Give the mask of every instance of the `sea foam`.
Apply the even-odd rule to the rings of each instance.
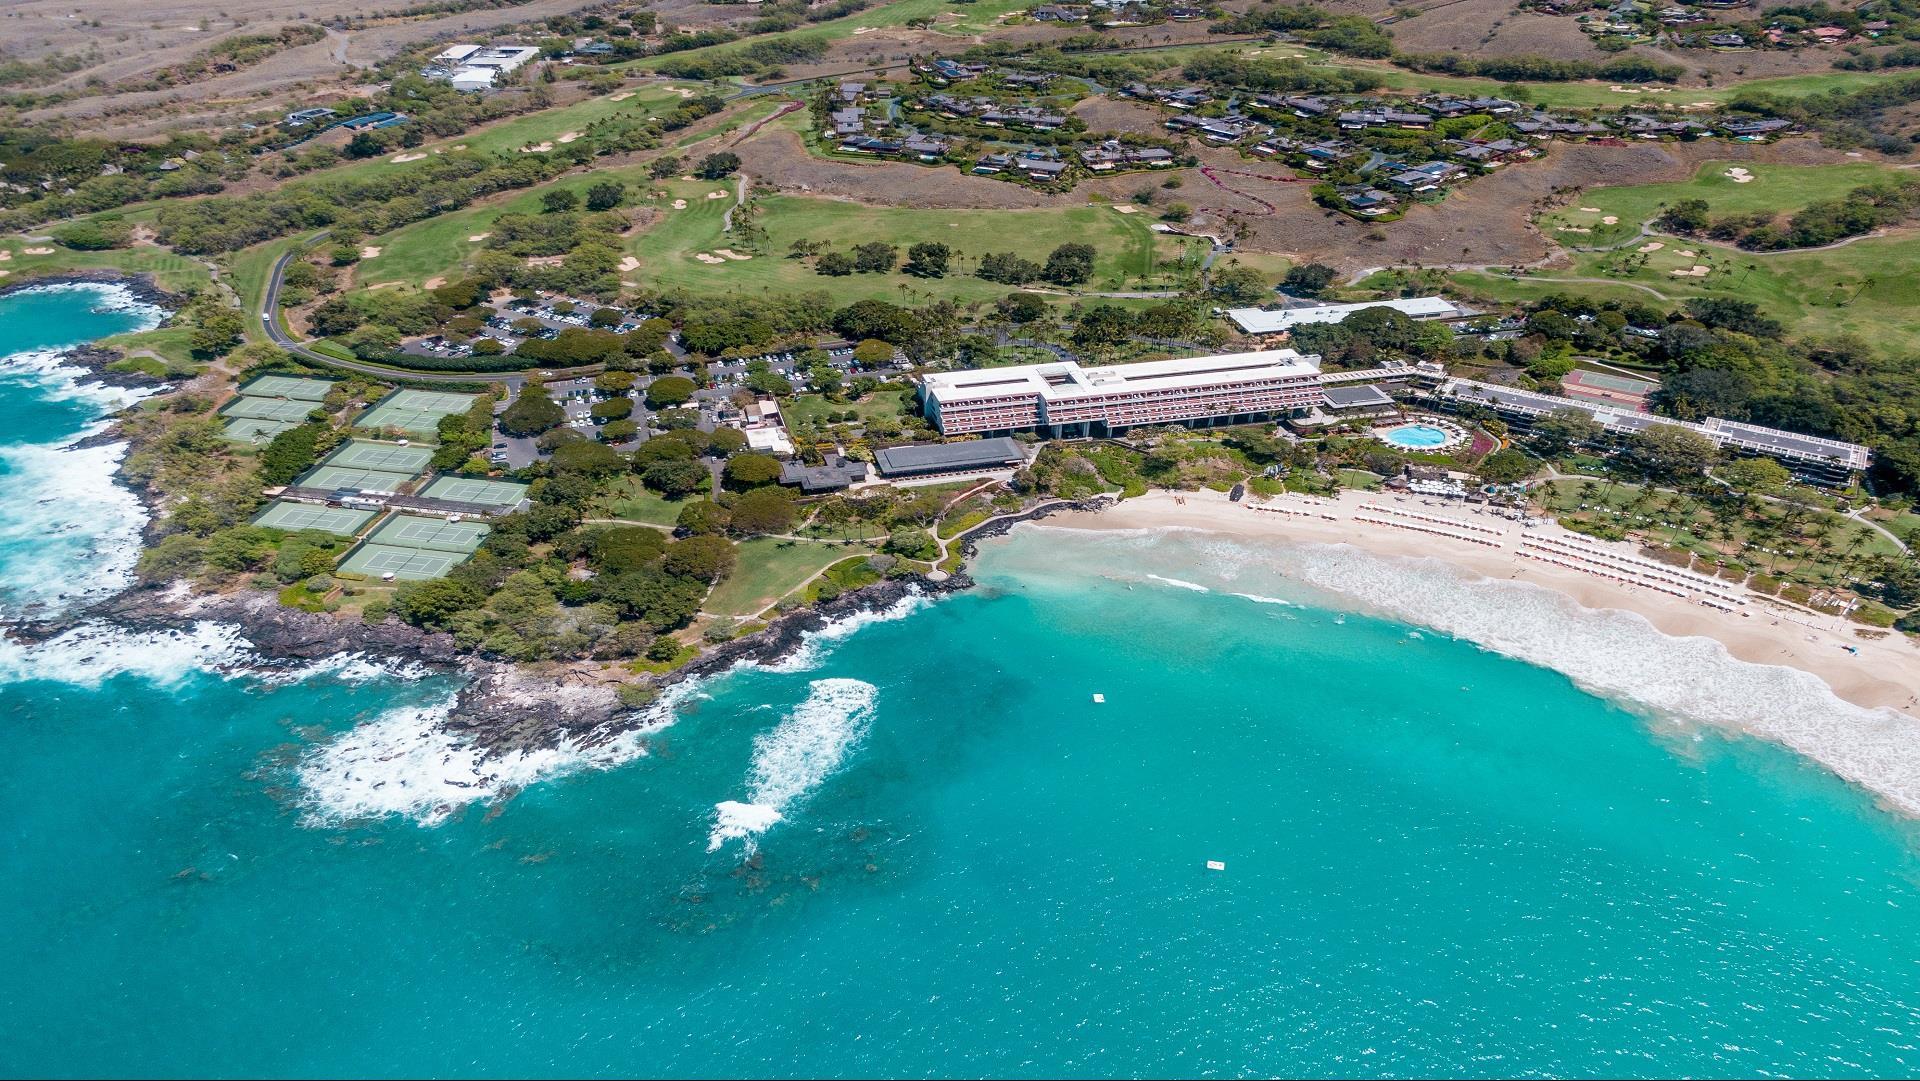
[[[851,749],[862,738],[872,717],[877,693],[875,685],[856,679],[832,678],[811,681],[808,697],[772,729],[756,737],[745,800],[716,803],[714,825],[709,837],[708,851],[716,851],[729,840],[744,840],[751,851],[757,837],[772,827],[841,767]]]
[[[785,656],[766,664],[745,666],[778,673],[799,673],[817,669],[837,646],[859,631],[869,626],[903,619],[930,606],[931,600],[915,589],[884,608],[854,612],[830,621],[820,628],[805,633],[797,646]]]
[[[82,449],[29,445],[0,448],[0,550],[6,553],[0,571],[0,614],[11,616],[53,613],[116,593],[130,584],[140,552],[145,510],[137,498],[113,480],[127,447],[123,442]]]
[[[162,686],[176,686],[194,673],[228,674],[248,668],[259,660],[235,626],[203,620],[181,630],[135,631],[103,622],[87,622],[43,642],[25,643],[0,637],[0,685],[34,681],[61,682],[95,688],[110,679],[123,675],[141,678]]]

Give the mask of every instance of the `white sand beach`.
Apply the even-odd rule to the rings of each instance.
[[[1727,584],[1723,590],[1746,601],[1725,612],[1701,602],[1699,593],[1688,598],[1544,559],[1540,541],[1560,540],[1579,549],[1604,549],[1626,559],[1639,557],[1634,544],[1601,542],[1566,530],[1550,522],[1528,527],[1492,514],[1386,493],[1345,491],[1332,501],[1292,495],[1237,503],[1214,491],[1179,493],[1156,491],[1099,512],[1066,514],[1048,520],[1050,524],[1094,530],[1147,529],[1172,526],[1201,529],[1245,539],[1350,544],[1377,555],[1440,559],[1474,576],[1531,583],[1561,592],[1585,607],[1635,612],[1669,636],[1704,636],[1721,642],[1734,657],[1751,663],[1787,666],[1818,676],[1840,697],[1861,707],[1920,713],[1920,650],[1898,632],[1884,633]],[[1536,543],[1523,548],[1522,535]]]

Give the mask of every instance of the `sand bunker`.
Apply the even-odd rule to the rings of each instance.
[[[1557,231],[1568,233],[1577,233],[1586,234],[1592,232],[1591,228],[1583,227],[1564,226],[1559,227]]]
[[[405,163],[414,161],[423,160],[427,155],[423,153],[403,153],[390,158],[391,162],[397,164]]]
[[[31,256],[50,255],[55,253],[56,249],[49,246],[36,246],[34,247],[26,247],[22,249],[23,254]]]
[[[1614,215],[1606,215],[1600,219],[1603,225],[1613,225],[1619,223],[1619,218]]]
[[[683,98],[692,98],[696,96],[697,92],[695,89],[682,87],[670,86],[666,88],[669,92],[674,93]]]
[[[582,133],[577,131],[568,131],[558,137],[557,142],[561,144],[567,144],[572,142],[581,137]]]
[[[377,257],[382,253],[382,248],[378,246],[365,246],[360,249],[360,256],[363,260]]]
[[[679,178],[683,181],[687,182],[691,182],[695,180],[695,177],[691,175],[686,175]]]
[[[1637,249],[1641,253],[1649,253],[1661,250],[1665,247],[1664,242],[1654,241],[1646,244]]]
[[[633,91],[622,91],[609,96],[607,100],[611,102],[618,102],[626,100],[634,96]]]
[[[1697,252],[1690,250],[1680,250],[1675,253],[1682,258],[1694,258],[1697,256]]]
[[[1114,204],[1113,209],[1122,214],[1132,214],[1136,212],[1138,208],[1130,204]]]
[[[722,191],[709,192],[706,196],[707,200],[721,199],[726,197],[728,192]]]
[[[1741,167],[1728,168],[1724,175],[1736,183],[1749,183],[1755,178],[1749,171]]]
[[[482,232],[484,233],[475,234],[468,236],[467,240],[471,243],[478,243],[483,241],[490,237],[491,232]]]
[[[1579,207],[1579,211],[1583,213],[1600,213],[1600,208],[1590,207]]]
[[[723,257],[728,260],[741,261],[745,261],[753,258],[749,255],[743,254],[734,251],[728,248],[716,249],[714,253]]]
[[[526,258],[526,265],[531,268],[544,267],[556,267],[564,264],[565,256],[555,255],[551,256],[530,257]]]
[[[0,262],[10,261],[13,257],[13,253],[9,250],[0,249]]]
[[[452,150],[459,151],[468,149],[467,144],[456,144],[451,147]]]
[[[431,290],[436,289],[446,284],[446,278],[437,276],[428,279],[424,282],[422,288],[426,290]]]
[[[1696,264],[1689,268],[1682,268],[1671,271],[1672,276],[1705,277],[1710,273],[1711,267]]]
[[[706,264],[715,265],[723,264],[727,261],[724,258],[708,253],[703,252],[694,254],[694,258]]]
[[[626,256],[619,262],[618,269],[621,272],[630,272],[639,268],[640,264],[636,258],[631,256]]]
[[[1607,88],[1612,92],[1626,94],[1639,94],[1643,92],[1641,88],[1632,88],[1619,85],[1612,85]]]
[[[549,141],[544,141],[540,143],[526,146],[519,148],[519,152],[524,153],[543,153],[553,150],[553,143]]]
[[[681,198],[682,199],[675,199],[671,205],[673,209],[684,209],[687,207],[687,203],[685,199]]]

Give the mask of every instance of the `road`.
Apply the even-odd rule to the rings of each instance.
[[[322,366],[364,374],[387,380],[398,378],[425,383],[470,383],[478,381],[504,383],[511,394],[516,396],[527,377],[527,372],[425,372],[338,358],[317,351],[288,335],[277,317],[284,274],[295,253],[291,250],[282,254],[273,266],[260,309],[252,315],[273,343],[306,361]],[[558,378],[599,374],[601,365],[577,368],[553,370],[552,375]],[[321,232],[308,239],[310,244],[324,240],[328,233]]]

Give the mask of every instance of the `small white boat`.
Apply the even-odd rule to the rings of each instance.
[[[1104,704],[1106,700],[1104,694],[1100,693],[1094,693],[1092,696],[1092,701],[1096,704]]]
[[[1223,861],[1213,860],[1208,860],[1205,867],[1210,871],[1225,871],[1226,865]]]

